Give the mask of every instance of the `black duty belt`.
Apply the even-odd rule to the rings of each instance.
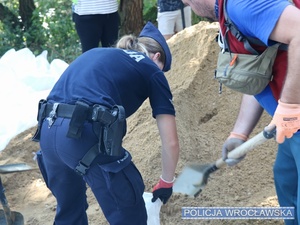
[[[55,112],[56,116],[56,117],[71,118],[72,118],[73,113],[75,109],[76,105],[71,105],[67,104],[59,103]],[[54,104],[48,103],[46,103],[45,111],[44,112],[47,118],[51,112],[52,114]],[[92,119],[93,108],[91,106],[89,110],[88,109],[87,118],[85,119],[89,120],[93,120]]]
[[[92,106],[88,106],[85,113],[85,118],[81,118],[88,121],[101,122],[105,124],[109,124],[115,120],[115,116],[112,113],[110,109],[104,106],[96,104]],[[56,117],[69,118],[71,119],[74,115],[75,109],[78,108],[78,104],[74,105],[61,103],[57,104],[57,108],[54,108],[55,104],[56,103],[44,103],[46,104],[44,113],[45,117],[49,117],[53,116],[54,113]]]
[[[44,110],[41,114],[47,119],[49,128],[53,125],[53,124],[57,117],[69,118],[71,119],[68,132],[67,137],[72,138],[80,138],[81,136],[83,125],[85,121],[94,122],[99,122],[104,126],[108,126],[114,122],[117,118],[118,111],[111,110],[104,106],[96,104],[92,106],[78,100],[75,105],[72,105],[60,103],[50,103],[46,102],[42,103],[44,106]]]
[[[38,118],[38,128],[32,140],[36,141],[40,141],[40,133],[42,124],[45,118],[47,120],[49,129],[53,124],[57,117],[70,118],[69,128],[66,136],[70,138],[74,138],[76,139],[81,137],[82,129],[86,121],[92,122],[94,131],[96,130],[97,135],[100,141],[90,148],[84,156],[79,162],[75,169],[80,175],[84,175],[87,171],[95,158],[97,157],[100,152],[112,156],[120,156],[123,152],[121,145],[124,136],[126,132],[126,127],[125,112],[123,107],[116,105],[111,108],[96,104],[92,106],[89,105],[84,102],[78,101],[74,105],[61,103],[50,103],[42,99],[39,103]],[[103,149],[102,152],[101,145]]]

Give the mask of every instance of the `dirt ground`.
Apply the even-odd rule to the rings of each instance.
[[[173,57],[173,63],[171,71],[166,74],[173,92],[175,105],[177,112],[176,116],[181,148],[180,158],[177,170],[178,175],[186,163],[195,162],[203,164],[213,162],[221,157],[221,146],[231,130],[238,112],[241,95],[224,87],[222,95],[218,93],[219,86],[214,77],[214,72],[219,48],[215,40],[219,24],[213,23],[201,22],[177,34],[168,41]],[[248,154],[245,160],[235,167],[226,167],[214,173],[210,178],[207,185],[199,196],[195,198],[191,198],[178,194],[174,194],[166,205],[162,206],[160,217],[162,225],[182,225],[205,224],[217,225],[224,224],[263,224],[282,225],[284,221],[278,220],[182,220],[181,215],[181,207],[217,207],[226,206],[231,207],[260,206],[278,206],[277,200],[274,188],[272,168],[276,152],[276,144],[274,140],[270,140]],[[5,193],[12,210],[20,212],[24,215],[26,225],[52,225],[56,207],[55,199],[46,187],[39,170],[1,175],[6,192]],[[153,185],[158,181],[160,174],[160,142],[155,121],[151,116],[151,110],[147,100],[135,115],[128,119],[128,133],[124,140],[124,146],[131,152],[133,159],[143,176],[147,191],[151,191]],[[0,154],[0,164],[24,162],[36,167],[32,153],[39,149],[39,145],[30,140],[36,128],[32,128],[16,136]],[[108,224],[103,217],[102,212],[88,188],[89,207],[88,212],[90,224]],[[265,113],[252,135],[261,131],[270,122],[270,117]]]

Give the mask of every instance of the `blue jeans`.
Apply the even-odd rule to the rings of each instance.
[[[274,172],[274,176],[275,186],[278,198],[279,203],[281,207],[295,207],[295,220],[285,220],[285,225],[298,225],[298,218],[300,218],[300,212],[298,206],[300,203],[300,181],[299,177],[300,173],[300,134],[295,134],[292,138],[286,139],[284,143],[278,145],[278,151],[276,159],[273,170]]]
[[[147,225],[147,214],[143,197],[144,185],[141,175],[131,160],[130,154],[124,150],[124,154],[120,157],[115,157],[99,154],[84,176],[78,175],[74,170],[78,163],[89,149],[99,141],[92,129],[92,123],[85,123],[81,139],[66,138],[70,120],[68,119],[57,118],[54,124],[48,129],[48,122],[44,121],[42,126],[40,143],[41,149],[38,153],[38,164],[47,186],[51,190],[57,201],[57,207],[54,225],[87,225],[88,221],[86,211],[88,207],[86,192],[86,184],[88,184],[96,198],[108,222],[112,225]]]

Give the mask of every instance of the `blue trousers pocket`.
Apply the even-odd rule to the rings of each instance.
[[[108,180],[109,184],[108,185],[109,189],[117,204],[119,208],[124,208],[133,206],[140,203],[143,197],[145,186],[142,177],[140,173],[133,163],[134,162],[130,162],[130,164],[120,171],[116,173],[108,172]]]

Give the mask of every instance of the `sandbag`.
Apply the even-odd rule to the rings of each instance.
[[[147,224],[148,225],[160,225],[160,211],[162,204],[161,200],[159,199],[158,199],[154,202],[151,201],[152,197],[153,197],[152,193],[146,192],[144,192],[143,196],[145,203],[148,217]]]

